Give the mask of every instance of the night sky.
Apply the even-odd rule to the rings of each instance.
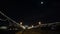
[[[5,14],[14,20],[18,22],[22,21],[26,24],[29,24],[34,23],[40,21],[45,22],[43,23],[52,22],[60,21],[60,1],[56,0],[1,0],[0,3],[0,10]],[[45,2],[43,4],[39,3],[41,2]]]

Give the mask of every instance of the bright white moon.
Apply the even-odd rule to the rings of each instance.
[[[42,5],[44,2],[41,2]]]

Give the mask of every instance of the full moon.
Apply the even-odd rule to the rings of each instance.
[[[44,2],[41,2],[42,5]]]

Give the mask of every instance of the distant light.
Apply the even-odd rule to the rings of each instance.
[[[31,29],[33,27],[29,27],[26,29]]]
[[[0,29],[7,29],[7,27],[5,26],[1,26]]]
[[[42,5],[44,2],[41,2]]]
[[[25,28],[26,30],[26,27],[22,26],[24,30]]]
[[[42,22],[38,22],[40,26],[41,23]]]
[[[22,22],[19,23],[22,24]]]
[[[28,29],[30,29],[34,27],[33,24],[32,26],[27,28]]]
[[[32,27],[34,27],[33,24]]]

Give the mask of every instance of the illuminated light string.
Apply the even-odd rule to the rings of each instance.
[[[41,22],[39,22],[39,25],[33,26],[33,24],[30,28],[28,25],[27,29],[37,28],[38,27],[42,27],[47,25],[50,26],[51,25],[60,23],[60,22],[52,23],[45,24],[41,24]],[[24,26],[23,28],[25,29],[27,27]],[[23,25],[22,24],[22,26],[23,26]]]
[[[46,26],[46,25],[50,26],[51,25],[60,23],[60,22],[50,23],[45,24],[41,24],[41,22],[38,22],[39,25],[33,26],[35,25],[30,26],[26,25],[22,25],[22,22],[20,22],[20,24],[8,17],[3,13],[0,11],[1,14],[7,18],[6,20],[0,19],[2,21],[10,20],[11,21],[17,25],[18,26],[24,29],[27,29],[25,28],[30,29],[40,27]]]

